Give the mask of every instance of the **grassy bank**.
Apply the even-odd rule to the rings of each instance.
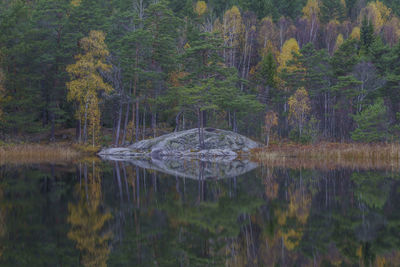
[[[252,155],[252,159],[265,165],[299,168],[318,168],[331,169],[341,167],[359,169],[369,169],[373,168],[380,169],[400,169],[400,144],[354,144],[332,143],[321,143],[314,145],[296,145],[292,144],[280,145],[275,145],[254,150]]]
[[[23,164],[46,163],[51,163],[64,162],[76,160],[81,158],[95,154],[99,148],[94,148],[65,143],[56,143],[54,144],[8,144],[0,146],[0,164]]]

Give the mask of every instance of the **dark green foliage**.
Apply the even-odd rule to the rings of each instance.
[[[361,112],[353,117],[357,125],[356,130],[352,132],[351,136],[354,141],[367,142],[378,142],[387,140],[388,136],[387,130],[388,132],[389,123],[387,115],[387,109],[384,103],[383,99],[379,99],[372,105],[371,105]]]
[[[322,0],[320,9],[321,13],[320,19],[322,23],[327,23],[332,20],[342,21],[344,20],[346,16],[345,7],[342,5],[340,0]]]
[[[151,126],[154,136],[159,126],[169,130],[181,121],[181,128],[197,127],[198,109],[202,111],[204,125],[231,129],[260,138],[265,110],[272,110],[279,115],[278,133],[286,138],[291,130],[287,117],[289,97],[300,87],[305,87],[310,98],[311,114],[318,122],[319,137],[342,141],[349,140],[355,125],[352,116],[379,97],[384,98],[392,126],[399,123],[394,117],[400,110],[400,45],[391,46],[395,30],[384,24],[378,35],[374,31],[373,23],[367,16],[359,23],[363,1],[347,0],[345,7],[340,0],[320,0],[320,21],[309,21],[304,18],[302,10],[308,0],[213,0],[207,1],[207,11],[200,16],[194,12],[195,1],[113,0],[109,1],[82,0],[77,2],[52,0],[17,1],[0,1],[0,72],[5,78],[0,77],[0,94],[1,112],[0,127],[1,137],[28,136],[35,132],[54,140],[55,130],[76,127],[75,106],[67,100],[66,85],[69,79],[65,69],[81,51],[79,40],[93,30],[100,30],[106,33],[106,41],[110,55],[107,60],[112,67],[111,73],[102,73],[102,78],[114,87],[114,93],[107,97],[99,92],[103,127],[117,129],[131,127],[131,131]],[[287,69],[281,70],[278,60],[284,42],[294,37],[302,50],[290,62],[286,62]],[[216,32],[222,28],[225,12],[235,5],[240,10],[241,20],[231,20],[243,23],[225,31],[225,37]],[[367,66],[379,86],[365,87],[360,79],[360,64]],[[264,17],[271,17],[275,24],[262,31],[258,24]],[[399,4],[392,0],[384,1],[394,14],[399,14]],[[360,40],[349,36],[355,26],[360,27]],[[345,41],[338,47],[334,46],[340,33]],[[335,26],[330,20],[335,20],[342,24]],[[315,33],[312,43],[306,44]],[[243,27],[241,32],[237,26]]]
[[[370,48],[373,43],[375,38],[374,33],[374,28],[372,22],[373,21],[368,20],[367,17],[364,17],[362,23],[360,31],[360,35],[361,47],[364,51],[364,53],[368,53]]]
[[[273,56],[271,52],[264,57],[262,59],[260,63],[260,69],[258,73],[256,78],[258,83],[262,83],[264,86],[268,86],[274,88],[278,85],[276,84],[277,70],[277,65]]]
[[[357,63],[359,59],[358,54],[358,44],[356,40],[349,39],[344,42],[335,53],[331,59],[331,62],[335,76],[341,76],[347,74],[345,73],[350,73],[353,67]]]

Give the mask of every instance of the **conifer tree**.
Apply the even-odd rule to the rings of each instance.
[[[374,41],[374,29],[373,25],[371,21],[367,19],[366,15],[363,19],[360,31],[360,40],[362,48],[368,53],[370,47]]]
[[[344,20],[345,16],[345,6],[344,6],[342,1],[340,0],[322,0],[321,9],[321,16],[320,18],[322,23],[327,23],[332,20],[340,21],[340,22]]]
[[[371,142],[376,142],[383,141],[387,140],[388,136],[387,132],[388,132],[389,123],[387,113],[387,108],[384,103],[383,99],[379,98],[375,103],[353,117],[357,125],[356,130],[351,133],[351,136],[354,141]]]

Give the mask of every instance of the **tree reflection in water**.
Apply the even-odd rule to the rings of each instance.
[[[96,169],[95,163],[92,161],[91,170],[88,170],[88,166],[85,162],[83,171],[84,177],[84,182],[75,185],[77,203],[69,203],[68,208],[69,213],[68,222],[72,225],[67,237],[76,242],[76,248],[82,252],[82,256],[81,263],[85,266],[106,266],[106,264],[110,250],[108,243],[112,237],[111,230],[105,230],[106,222],[112,218],[111,213],[103,209],[102,204],[102,191],[100,173],[99,168]]]
[[[398,256],[400,236],[394,229],[400,226],[396,219],[392,220],[393,226],[386,223],[391,216],[399,217],[394,200],[398,198],[399,178],[390,173],[374,172],[357,172],[349,170],[320,171],[314,170],[296,170],[262,167],[241,177],[223,180],[201,179],[196,180],[173,177],[169,175],[150,173],[159,176],[158,187],[164,190],[155,194],[151,187],[155,182],[148,181],[146,190],[144,184],[146,180],[140,173],[142,183],[135,183],[141,188],[139,200],[143,200],[140,206],[136,205],[137,217],[135,223],[140,225],[141,233],[133,232],[128,224],[122,243],[111,254],[109,263],[115,265],[131,262],[140,263],[144,266],[148,264],[193,266],[216,265],[239,266],[272,266],[276,264],[292,266],[336,264],[376,265],[383,262],[395,263]],[[141,254],[134,257],[126,257],[128,247],[131,251],[139,243]],[[381,243],[384,236],[395,241],[389,245]],[[373,194],[366,199],[360,197],[362,192]],[[371,182],[360,184],[361,177]],[[378,197],[374,199],[375,194],[369,191],[377,190]],[[370,239],[364,238],[366,230]],[[369,175],[380,181],[374,182]],[[379,183],[385,184],[376,189]],[[382,200],[383,194],[389,197]]]
[[[199,179],[175,176],[150,169],[144,169],[126,162],[95,162],[90,161],[71,166],[38,166],[20,167],[6,166],[1,168],[0,193],[0,230],[1,266],[78,266],[275,266],[400,266],[400,176],[394,171],[358,171],[347,169],[325,170],[295,170],[283,168],[261,167],[239,176],[225,179],[205,178],[206,170],[190,171],[201,175]]]

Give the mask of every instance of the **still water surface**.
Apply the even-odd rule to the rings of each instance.
[[[192,162],[158,162],[136,161],[127,162],[97,161],[87,161],[74,164],[57,165],[1,166],[0,172],[0,266],[400,266],[400,173],[392,171],[358,171],[347,169],[323,170],[297,170],[259,166],[252,163],[228,163],[216,164]]]

